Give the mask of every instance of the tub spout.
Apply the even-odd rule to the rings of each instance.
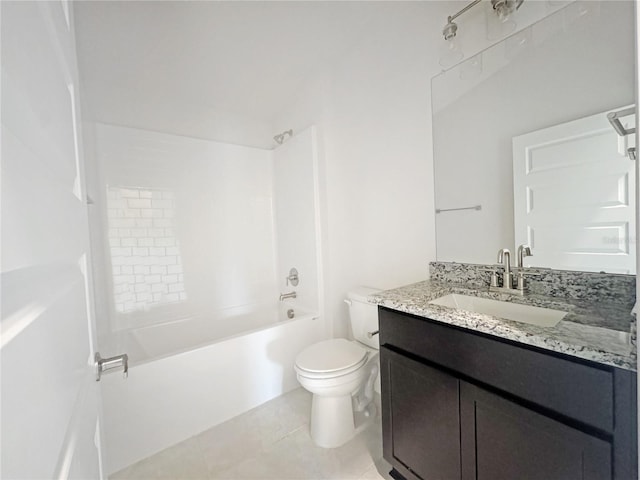
[[[294,291],[291,292],[282,294],[281,294],[279,298],[281,302],[282,301],[289,298],[295,298],[297,297],[297,293]]]

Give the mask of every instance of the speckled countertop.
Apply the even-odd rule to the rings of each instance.
[[[429,318],[433,320],[557,352],[629,370],[636,370],[635,347],[629,343],[629,334],[631,318],[630,310],[615,303],[594,302],[537,295],[526,295],[522,297],[507,294],[490,292],[485,288],[466,288],[462,285],[431,281],[425,281],[378,293],[369,298],[370,302],[399,311]],[[555,327],[544,327],[502,319],[488,315],[434,305],[430,301],[451,293],[462,294],[556,309],[569,312]]]

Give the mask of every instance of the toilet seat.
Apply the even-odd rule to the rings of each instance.
[[[298,374],[302,375],[309,378],[330,378],[345,375],[357,370],[365,364],[368,358],[368,353],[366,349],[353,342],[343,339],[331,339],[314,344],[302,351],[297,357],[295,363],[295,368]]]

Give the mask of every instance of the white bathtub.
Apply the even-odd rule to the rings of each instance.
[[[270,304],[252,305],[230,308],[218,311],[215,315],[188,318],[166,323],[142,327],[129,332],[131,345],[134,352],[130,357],[133,365],[201,347],[201,346],[227,340],[236,336],[247,334],[285,322],[317,316],[312,312],[291,304],[281,302],[274,305]],[[287,314],[288,310],[293,310],[294,317],[290,319]]]
[[[280,304],[270,307],[228,310],[212,319],[197,318],[136,329],[131,332],[129,345],[139,347],[132,358],[128,379],[124,380],[120,374],[106,374],[101,381],[106,422],[104,428],[108,475],[150,455],[212,427],[299,386],[293,368],[295,357],[305,347],[324,338],[324,326],[315,314],[290,305]],[[295,318],[288,319],[285,312],[290,308],[294,308]]]

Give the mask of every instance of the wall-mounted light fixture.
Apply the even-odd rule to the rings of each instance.
[[[453,21],[458,17],[480,3],[483,0],[474,0],[456,13],[447,18],[447,22],[442,31],[445,43],[441,48],[440,55],[440,65],[446,68],[453,66],[465,56],[457,37],[458,25]],[[515,28],[515,23],[511,18],[512,14],[521,6],[524,0],[490,0],[495,17],[491,19],[488,18],[488,37],[498,38],[507,34]]]
[[[520,7],[524,0],[491,0],[492,6],[496,13],[501,22],[507,21],[514,12]]]

